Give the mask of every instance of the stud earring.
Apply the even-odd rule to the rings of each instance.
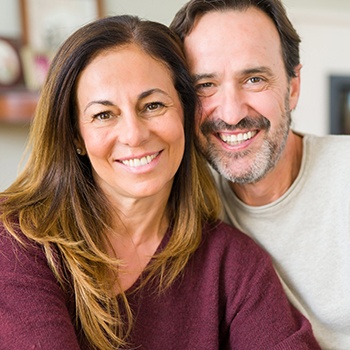
[[[81,155],[82,153],[82,149],[81,148],[77,148],[76,151],[78,155]]]

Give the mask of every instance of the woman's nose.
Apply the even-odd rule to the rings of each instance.
[[[118,141],[131,147],[136,147],[143,143],[144,141],[148,139],[150,132],[147,126],[147,121],[141,117],[135,112],[127,112],[129,113],[121,114],[120,121],[116,127],[118,128]]]

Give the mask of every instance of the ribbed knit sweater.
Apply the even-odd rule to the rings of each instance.
[[[140,278],[128,291],[129,300],[135,315],[134,331],[130,340],[130,349],[161,350],[204,350],[227,349],[252,350],[302,350],[319,349],[312,333],[310,323],[289,304],[267,254],[248,237],[235,229],[220,222],[211,228],[207,226],[204,230],[202,243],[188,263],[183,273],[170,287],[160,294],[156,292],[156,288],[150,284],[136,293],[131,293],[140,282]],[[64,291],[57,282],[47,263],[46,258],[41,247],[32,243],[25,249],[20,245],[5,231],[0,229],[0,349],[13,350],[28,350],[32,349],[49,350],[86,350],[91,348],[84,339],[77,337],[78,331],[73,327],[74,311],[73,290]],[[157,250],[165,248],[171,234],[170,229]]]

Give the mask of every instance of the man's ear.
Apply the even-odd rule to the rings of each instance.
[[[295,69],[295,77],[291,78],[290,83],[289,102],[290,110],[294,110],[296,108],[298,101],[300,93],[300,85],[301,83],[300,74],[302,66],[300,63]]]

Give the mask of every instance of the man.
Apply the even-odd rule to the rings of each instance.
[[[349,350],[350,346],[350,163],[349,158],[350,136],[331,136],[319,137],[297,133],[291,129],[291,112],[297,105],[300,87],[299,37],[289,20],[280,0],[190,0],[176,15],[171,25],[183,41],[189,64],[201,102],[201,107],[198,113],[198,138],[201,149],[211,165],[221,176],[216,174],[217,183],[223,200],[226,220],[251,236],[270,253],[285,289],[290,299],[311,321],[315,334],[323,349]]]

